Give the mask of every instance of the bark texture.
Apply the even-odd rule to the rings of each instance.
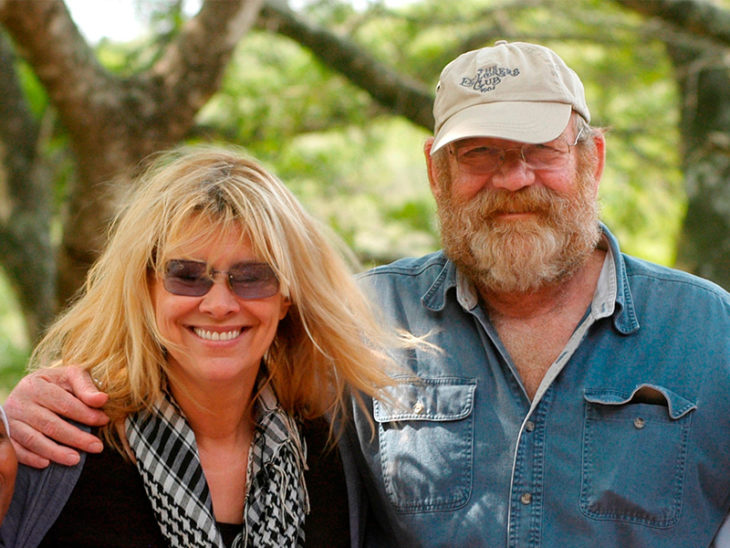
[[[664,41],[673,63],[681,95],[680,131],[683,145],[682,154],[688,205],[678,249],[677,262],[680,267],[717,282],[726,289],[730,289],[730,67],[728,62],[727,47],[730,43],[730,10],[720,8],[710,2],[695,0],[615,0],[620,4],[665,24]]]
[[[193,126],[195,115],[219,87],[224,70],[237,43],[254,23],[262,0],[206,0],[197,15],[188,21],[154,64],[146,70],[123,79],[114,76],[103,68],[73,22],[62,0],[27,1],[23,0],[2,0],[0,4],[0,22],[11,37],[16,49],[30,65],[46,91],[59,119],[68,132],[77,170],[69,198],[61,245],[57,256],[58,270],[56,292],[59,303],[65,303],[79,287],[89,266],[103,245],[115,197],[128,183],[145,158],[152,153],[177,144]],[[36,242],[20,231],[17,215],[13,221],[3,219],[2,230],[11,235],[6,244],[13,247],[4,257],[18,256],[9,272],[20,292],[22,304],[36,310],[39,323],[47,322],[49,315],[42,305],[32,303],[48,296],[33,295],[34,288],[23,287],[21,272],[33,272],[39,269],[37,258],[51,252],[45,237]],[[28,186],[33,178],[23,183],[7,184],[11,204],[26,201],[17,210],[29,209],[35,217],[30,222],[35,224],[44,213],[43,206],[50,198],[51,185]],[[17,156],[32,166],[35,133],[28,130],[24,144],[28,151]],[[11,61],[2,63],[0,80],[13,81],[16,75]],[[2,124],[9,129],[2,135],[6,152],[10,145],[16,147],[9,121]],[[50,276],[53,268],[41,268],[36,277]],[[38,204],[28,206],[28,193]],[[38,334],[39,325],[30,330],[33,335]],[[25,117],[25,123],[32,128],[31,118]],[[39,232],[45,231],[42,225],[34,225]]]

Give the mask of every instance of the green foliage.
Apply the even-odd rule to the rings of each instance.
[[[395,6],[385,0],[360,2],[358,10],[345,0],[298,2],[307,19],[354,42],[376,59],[432,89],[444,64],[463,51],[493,43],[497,39],[536,41],[555,48],[582,77],[595,125],[608,127],[608,162],[601,187],[602,217],[620,237],[624,251],[665,264],[673,264],[675,245],[686,206],[679,167],[678,94],[667,54],[641,18],[602,0],[554,0],[519,2],[504,0],[419,0]],[[238,143],[271,167],[317,217],[325,221],[352,247],[365,266],[431,251],[439,246],[438,232],[421,149],[427,133],[378,106],[368,94],[322,65],[311,52],[273,32],[251,31],[237,48],[220,90],[199,114],[195,139]],[[97,47],[100,62],[122,78],[155,62],[162,44],[171,39],[185,19],[181,1],[139,2],[138,7],[151,23],[149,35],[129,44],[100,43]],[[28,352],[17,310],[13,307],[9,289],[0,281],[0,384],[14,381],[21,372]],[[74,174],[63,130],[55,127],[43,150],[57,173],[56,197],[59,210]],[[46,94],[32,74],[21,64],[21,77],[30,105],[39,118],[50,116]]]
[[[310,211],[333,226],[363,261],[370,264],[386,262],[405,255],[418,255],[435,249],[438,243],[433,222],[434,207],[428,190],[421,148],[425,133],[399,120],[374,121],[368,128],[352,128],[346,131],[334,130],[322,135],[304,135],[293,141],[277,159],[277,170]]]
[[[29,354],[28,342],[25,335],[22,316],[10,287],[3,273],[0,270],[0,401],[4,401],[6,395],[10,388],[17,383],[24,371]]]
[[[199,119],[204,126],[216,128],[216,132],[235,142],[254,147],[258,151],[274,151],[286,141],[303,133],[326,131],[332,128],[365,124],[370,117],[368,113],[375,109],[368,95],[325,68],[308,52],[289,40],[267,32],[252,32],[238,49],[225,77],[221,90],[200,113]]]
[[[646,259],[668,265],[674,264],[676,243],[686,206],[680,169],[680,149],[678,128],[678,91],[672,76],[672,69],[661,44],[650,40],[639,43],[641,32],[635,28],[630,35],[633,39],[604,44],[584,44],[555,47],[581,75],[586,85],[586,93],[592,112],[593,124],[607,129],[607,165],[600,190],[603,220],[619,235],[623,250]]]
[[[595,125],[608,127],[608,165],[601,188],[604,220],[620,235],[625,251],[666,264],[671,264],[685,206],[679,167],[677,91],[663,44],[648,35],[640,16],[599,0],[551,0],[540,2],[465,0],[458,3],[424,0],[395,5],[383,0],[356,4],[343,0],[317,0],[297,3],[307,19],[356,42],[371,55],[416,80],[433,86],[443,65],[460,52],[502,39],[535,41],[554,47],[583,78]],[[268,31],[251,31],[238,48],[220,90],[198,115],[202,131],[196,138],[224,140],[244,145],[252,154],[269,164],[292,188],[310,209],[332,225],[365,262],[383,261],[405,254],[415,254],[438,246],[438,237],[420,149],[425,133],[401,120],[394,120],[365,93],[319,63],[315,56],[293,41]],[[146,7],[157,39],[144,48],[106,44],[99,47],[103,60],[122,72],[125,66],[143,66],[181,23],[181,2],[156,2]]]
[[[221,90],[200,113],[199,120],[205,128],[216,127],[218,135],[245,145],[251,154],[270,165],[315,215],[329,223],[366,264],[433,250],[438,243],[433,224],[433,210],[426,180],[421,147],[427,133],[380,110],[366,94],[324,67],[309,53],[290,41],[269,33],[252,33],[237,51]]]
[[[30,68],[25,62],[19,60],[16,64],[18,77],[21,86],[23,90],[28,108],[40,119],[48,106],[48,100],[44,89],[35,75]]]

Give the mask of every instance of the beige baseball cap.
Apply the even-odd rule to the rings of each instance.
[[[576,111],[589,123],[590,113],[586,103],[583,85],[576,73],[554,52],[546,47],[530,43],[498,41],[493,47],[487,47],[462,54],[444,68],[437,86],[433,110],[435,121],[435,138],[430,153],[455,140],[471,137],[493,137],[528,143],[540,143],[550,141],[559,136],[567,126],[572,110]]]

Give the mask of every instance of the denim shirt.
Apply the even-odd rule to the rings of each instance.
[[[356,442],[372,507],[366,542],[369,546],[670,547],[709,547],[730,507],[730,294],[710,282],[621,254],[614,236],[602,225],[608,251],[593,301],[566,347],[548,371],[532,402],[528,397],[515,368],[471,285],[440,252],[379,267],[361,276],[362,283],[390,323],[427,338],[442,351],[419,348],[398,355],[399,361],[416,372],[418,378],[391,388],[393,400],[371,401],[372,418],[355,407]]]

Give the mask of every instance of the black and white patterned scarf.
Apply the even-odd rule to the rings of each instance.
[[[216,525],[210,494],[200,462],[194,434],[172,397],[168,395],[155,404],[155,413],[141,412],[127,417],[125,427],[129,444],[136,458],[136,464],[163,535],[175,547],[198,548],[225,547],[221,534]],[[295,421],[280,408],[272,390],[266,386],[255,403],[256,428],[249,454],[243,527],[233,544],[233,548],[256,547],[301,547],[304,543],[304,520],[309,511],[309,501],[303,474],[306,467],[306,449]]]

